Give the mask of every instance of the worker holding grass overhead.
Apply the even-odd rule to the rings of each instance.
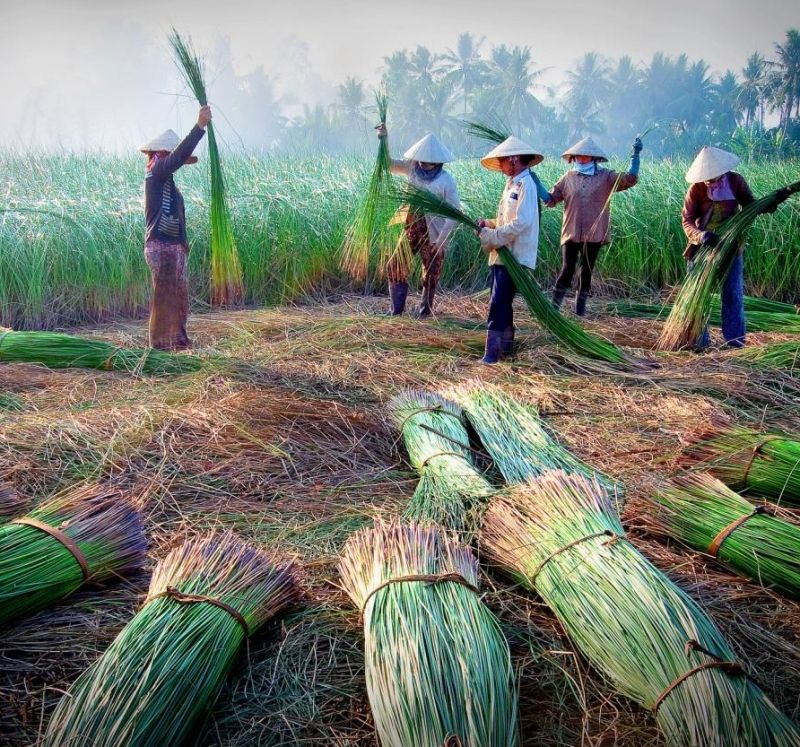
[[[189,249],[183,197],[175,184],[173,175],[182,165],[196,163],[198,159],[191,154],[205,133],[205,128],[212,118],[211,108],[203,105],[199,112],[197,123],[182,141],[171,128],[139,148],[147,157],[145,176],[145,258],[152,274],[153,288],[149,324],[150,347],[161,350],[179,350],[191,347],[186,328],[188,309],[187,265]]]
[[[454,222],[439,216],[414,214],[411,210],[404,217],[406,234],[412,254],[419,254],[422,265],[422,296],[418,315],[423,318],[432,315],[433,303]],[[454,178],[444,169],[443,165],[454,160],[453,155],[433,133],[429,133],[409,148],[404,154],[404,160],[391,159],[391,173],[405,176],[413,187],[425,189],[456,207],[460,207],[459,195]],[[404,312],[408,291],[409,259],[396,251],[387,264],[387,274],[393,315],[400,315]],[[388,138],[388,132],[384,123],[376,127],[379,138]]]
[[[610,197],[614,192],[625,190],[637,184],[642,144],[640,138],[635,139],[629,168],[625,174],[599,167],[599,163],[609,160],[591,137],[586,137],[565,151],[561,156],[573,166],[554,186],[549,196],[542,197],[544,202],[550,208],[564,201],[564,210],[561,235],[562,253],[562,266],[553,291],[553,305],[559,309],[571,285],[579,259],[582,265],[575,309],[577,316],[584,316],[591,289],[592,273],[602,246],[610,242]]]
[[[497,252],[500,247],[506,247],[523,266],[534,269],[537,261],[539,230],[539,216],[536,183],[529,168],[543,161],[543,156],[523,141],[512,136],[498,145],[481,160],[481,164],[489,170],[502,172],[507,179],[495,219],[484,219],[479,222],[481,249],[488,254],[491,271],[491,292],[484,357],[481,361],[486,364],[496,364],[502,355],[512,355],[514,338],[513,301],[517,288]]]

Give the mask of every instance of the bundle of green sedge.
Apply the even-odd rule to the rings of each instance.
[[[735,352],[735,357],[747,362],[750,366],[760,369],[783,369],[789,372],[793,372],[797,369],[800,362],[800,342],[790,342],[774,343],[761,346],[745,347]]]
[[[716,626],[697,604],[629,543],[609,496],[598,483],[582,475],[554,471],[512,488],[489,504],[481,537],[481,550],[522,585],[540,595],[556,615],[574,644],[618,691],[651,710],[669,745],[676,747],[747,745],[751,747],[798,747],[800,734],[796,726],[777,710],[745,672]]]
[[[42,744],[47,747],[160,747],[185,743],[205,717],[245,641],[261,627],[286,609],[298,596],[295,567],[229,533],[212,533],[176,547],[156,566],[144,606],[123,629],[102,656],[78,678],[54,711]]]

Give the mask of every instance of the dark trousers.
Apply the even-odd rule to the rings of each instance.
[[[491,265],[491,293],[487,327],[489,331],[502,332],[513,325],[513,300],[516,294],[516,287],[507,270],[503,265]]]
[[[566,242],[562,247],[562,267],[555,286],[559,290],[566,291],[570,289],[579,257],[581,262],[581,269],[579,287],[579,294],[586,296],[590,294],[592,274],[602,244],[598,242]]]

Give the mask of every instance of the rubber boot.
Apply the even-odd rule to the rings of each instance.
[[[554,307],[559,310],[566,294],[566,289],[562,289],[557,287],[553,289],[552,298],[552,302]]]
[[[577,316],[581,317],[585,316],[586,312],[586,305],[588,296],[584,294],[579,294],[576,298],[575,312]]]
[[[408,282],[389,282],[389,290],[392,308],[391,309],[391,316],[397,316],[403,314],[405,307],[408,291]]]
[[[514,345],[515,329],[513,324],[504,329],[502,335],[502,344],[501,351],[503,356],[512,356],[514,352]]]
[[[484,356],[480,362],[484,364],[495,364],[499,362],[502,353],[503,333],[498,331],[488,330],[486,335],[485,352]]]
[[[432,308],[436,290],[436,283],[434,282],[428,281],[423,287],[421,302],[419,309],[418,316],[421,318],[431,317],[432,313]]]

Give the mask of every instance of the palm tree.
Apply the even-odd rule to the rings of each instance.
[[[734,72],[729,69],[714,86],[714,128],[718,137],[723,140],[728,140],[738,124],[741,112],[741,89]]]
[[[442,70],[448,83],[460,88],[463,101],[463,113],[467,113],[471,94],[482,84],[486,77],[489,65],[480,57],[480,49],[486,37],[476,38],[470,33],[463,33],[459,35],[455,50],[448,49],[442,57]]]
[[[601,110],[608,105],[608,99],[612,89],[609,78],[610,69],[602,57],[595,52],[587,52],[578,62],[575,70],[567,72],[567,81],[566,102],[564,107],[571,129],[570,138],[577,138],[587,132],[602,133],[606,131],[600,118]]]
[[[786,32],[786,41],[782,44],[775,44],[778,60],[769,64],[773,68],[774,86],[774,106],[780,111],[780,125],[785,138],[794,108],[796,117],[800,117],[800,32],[796,29],[791,29]]]
[[[750,55],[742,71],[742,79],[739,92],[739,104],[744,114],[744,125],[747,129],[755,122],[757,114],[759,123],[763,129],[765,101],[764,95],[766,68],[764,57],[757,52]]]
[[[544,71],[543,69],[532,69],[533,65],[530,48],[526,46],[515,46],[511,48],[501,45],[492,49],[487,89],[482,94],[482,107],[495,116],[499,115],[506,120],[514,131],[519,132],[532,126],[543,111],[542,104],[532,92],[537,85],[536,81]]]
[[[364,106],[366,97],[363,82],[349,75],[338,87],[337,92],[335,107],[340,117],[349,124],[362,124],[364,119]]]

